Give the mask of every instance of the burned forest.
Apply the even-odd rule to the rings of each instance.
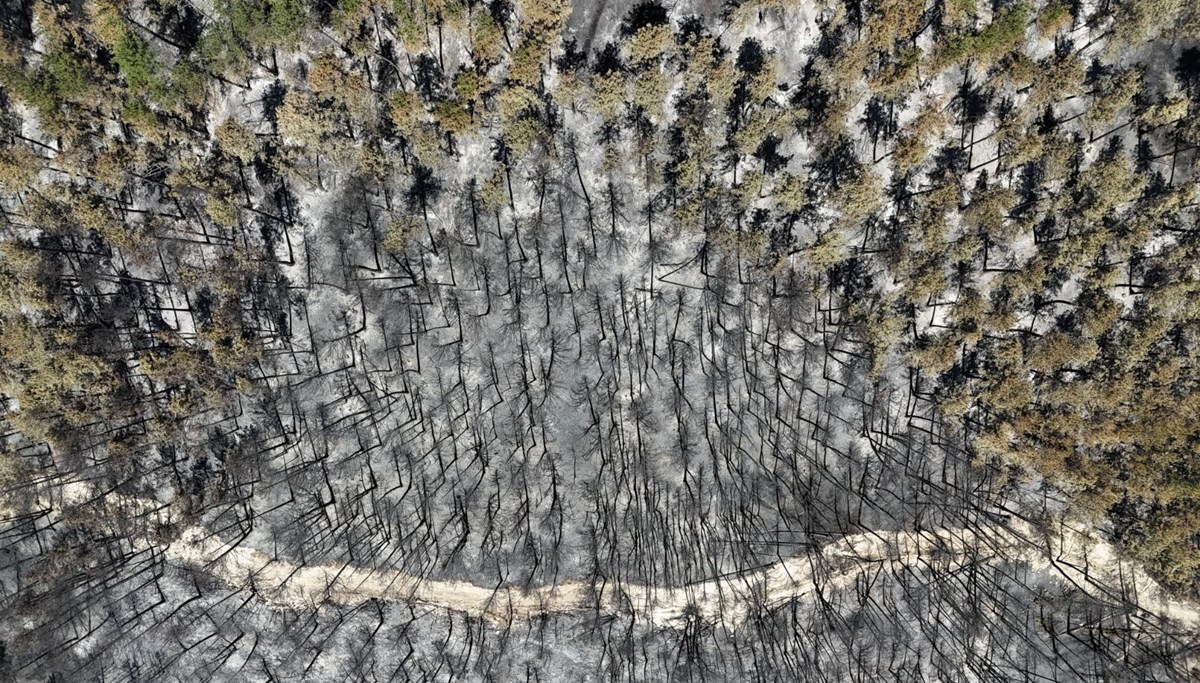
[[[75,0],[0,0],[0,682],[366,681],[1188,681],[1200,676],[1200,9],[1184,0]]]

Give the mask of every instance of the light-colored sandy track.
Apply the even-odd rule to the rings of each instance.
[[[458,581],[425,579],[397,570],[334,565],[299,566],[276,560],[259,550],[227,542],[198,525],[185,526],[171,542],[158,546],[170,561],[207,572],[237,588],[248,589],[272,605],[307,610],[323,604],[357,605],[372,600],[416,603],[455,611],[501,625],[548,615],[595,611],[610,615],[630,615],[647,625],[668,626],[680,623],[688,615],[735,628],[761,607],[774,607],[853,587],[858,578],[869,572],[911,569],[947,569],[974,563],[1005,562],[1025,564],[1063,580],[1096,597],[1113,600],[1133,594],[1141,609],[1189,628],[1200,629],[1200,612],[1194,604],[1172,597],[1147,576],[1137,564],[1120,558],[1111,544],[1071,529],[1047,536],[1020,519],[1003,524],[985,524],[972,529],[951,528],[923,531],[870,532],[848,535],[813,552],[784,559],[758,570],[678,587],[657,587],[625,582],[600,585],[575,581],[529,589],[514,586],[484,587]],[[98,491],[91,484],[76,482],[60,486],[38,504],[57,509],[99,504],[115,514],[138,515],[163,523],[172,521],[168,507],[145,499]],[[154,544],[150,539],[134,539],[137,544]]]

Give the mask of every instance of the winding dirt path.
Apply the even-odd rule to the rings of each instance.
[[[1111,544],[1079,531],[1065,530],[1048,538],[1023,521],[923,531],[870,532],[848,535],[813,552],[787,558],[758,570],[673,588],[622,582],[599,585],[575,581],[529,589],[513,586],[485,587],[454,580],[431,580],[393,569],[374,569],[334,564],[299,566],[275,560],[262,551],[224,541],[201,526],[187,526],[168,545],[137,538],[136,544],[157,545],[170,561],[206,572],[237,588],[248,589],[270,604],[295,609],[309,609],[328,603],[352,606],[371,600],[417,603],[455,611],[501,625],[547,615],[594,611],[614,615],[631,615],[644,624],[661,627],[677,624],[689,614],[734,628],[761,606],[774,607],[822,593],[852,588],[859,576],[882,569],[896,571],[906,568],[947,569],[982,562],[1026,563],[1101,599],[1122,599],[1121,589],[1133,596],[1144,611],[1200,630],[1200,613],[1196,605],[1170,596],[1135,563],[1120,558]],[[139,514],[159,523],[173,522],[169,509],[151,500],[101,492],[89,483],[75,482],[56,488],[52,500],[40,499],[39,504],[58,509],[101,504],[116,514]]]

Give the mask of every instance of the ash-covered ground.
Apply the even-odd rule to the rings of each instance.
[[[899,327],[861,313],[860,295],[901,287],[878,267],[877,235],[913,196],[898,191],[865,221],[849,198],[830,210],[823,195],[841,192],[839,177],[885,158],[860,122],[826,149],[799,134],[740,155],[710,182],[733,193],[678,191],[662,177],[690,157],[728,155],[728,147],[646,151],[638,126],[683,126],[687,105],[627,124],[614,143],[611,117],[545,98],[517,119],[543,124],[530,157],[508,147],[517,130],[482,113],[484,133],[456,137],[439,164],[408,143],[384,151],[402,169],[382,181],[336,155],[368,138],[330,139],[282,178],[260,152],[238,168],[240,228],[226,230],[200,217],[203,235],[168,230],[155,258],[103,257],[113,281],[84,272],[72,296],[104,296],[130,359],[167,337],[199,345],[234,297],[240,333],[215,344],[246,351],[230,398],[172,406],[181,426],[167,438],[147,426],[126,453],[92,423],[67,447],[9,433],[27,477],[8,488],[0,563],[2,675],[14,680],[91,681],[802,681],[1177,681],[1198,675],[1196,613],[1115,550],[1109,525],[1074,509],[1072,495],[1002,458],[981,455],[960,422],[943,418],[930,377],[871,335],[918,334],[949,324],[932,297]],[[824,6],[767,6],[728,29],[717,7],[669,7],[670,27],[699,11],[692,28],[739,58],[740,125],[810,104],[800,76],[836,14]],[[232,118],[283,150],[289,143],[285,91],[305,89],[306,52],[281,52],[239,86],[222,86],[206,126]],[[629,3],[612,0],[571,7],[563,34],[595,62],[606,44],[622,41]],[[130,360],[132,386],[166,405],[172,382],[202,386],[229,366],[204,365],[179,375]],[[764,164],[833,178],[790,210]],[[761,103],[748,96],[757,72],[748,39],[781,70]],[[439,71],[453,73],[469,48],[438,34]],[[688,76],[664,66],[664,103],[685,101]],[[165,194],[125,196],[130,208],[167,211]],[[217,268],[242,268],[253,277],[205,280]],[[151,419],[138,408],[120,429],[134,432]],[[953,99],[949,76],[921,87]],[[557,61],[543,76],[548,91],[566,71]],[[824,268],[830,231],[846,235]],[[746,241],[754,241],[774,259],[747,258]],[[982,174],[968,162],[960,185],[973,186]],[[1015,237],[992,259],[1031,247]],[[1053,51],[1030,30],[1030,55]],[[895,121],[911,121],[920,105],[914,98]],[[947,122],[943,142],[968,130]],[[697,113],[692,128],[719,125]],[[880,184],[902,183],[884,168]]]

